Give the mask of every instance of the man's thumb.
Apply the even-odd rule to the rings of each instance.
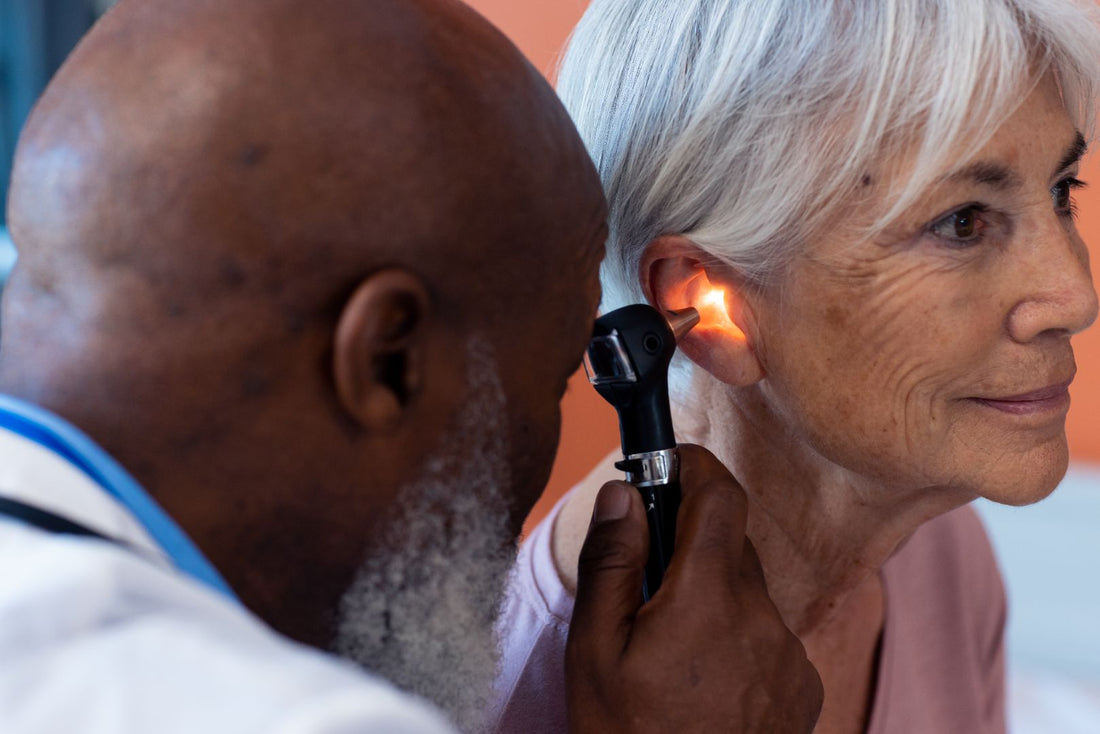
[[[649,541],[645,515],[640,496],[635,488],[623,481],[605,483],[597,496],[590,528],[579,557],[576,601],[570,631],[570,647],[584,649],[570,651],[587,656],[602,653],[617,656],[625,648],[633,621],[642,601],[642,581]]]

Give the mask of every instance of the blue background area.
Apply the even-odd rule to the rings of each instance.
[[[1100,465],[1073,463],[1064,481],[1052,496],[1033,506],[1014,508],[981,501],[975,504],[985,523],[997,552],[1009,598],[1009,616],[1007,633],[1010,734],[1095,734],[1100,731],[1100,572]]]
[[[1017,508],[980,501],[977,505],[996,548],[1009,595],[1009,653],[1016,664],[1039,670],[1100,680],[1100,490],[1100,467],[1075,463],[1055,493],[1036,505]]]
[[[0,294],[2,294],[3,286],[9,271],[15,260],[16,254],[15,250],[10,241],[6,230],[0,225]]]
[[[12,155],[19,131],[34,102],[49,79],[94,20],[101,7],[107,4],[94,0],[0,0],[0,200],[5,203]],[[0,207],[0,226],[5,222],[4,207]]]

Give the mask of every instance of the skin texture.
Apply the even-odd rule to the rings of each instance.
[[[18,147],[7,218],[21,258],[4,292],[0,390],[44,406],[77,425],[119,460],[200,546],[246,605],[283,634],[322,648],[332,643],[341,599],[359,569],[384,560],[385,538],[406,536],[387,523],[407,512],[436,513],[417,525],[444,528],[454,520],[435,503],[404,502],[400,490],[424,481],[445,488],[461,471],[436,479],[431,471],[500,449],[511,484],[501,487],[513,539],[548,476],[560,425],[558,402],[587,342],[598,300],[605,208],[597,175],[555,94],[511,44],[462,4],[445,0],[122,0],[77,48],[38,103]],[[741,721],[783,724],[767,731],[807,731],[820,708],[821,685],[799,642],[784,626],[743,546],[744,497],[734,479],[707,455],[689,450],[684,465],[685,507],[702,518],[699,549],[682,552],[660,604],[638,614],[647,529],[636,494],[600,513],[580,587],[587,605],[569,648],[574,679],[607,683],[577,688],[569,708],[579,731],[724,730]],[[462,431],[480,397],[471,378],[491,354],[496,370],[484,378],[502,398],[495,447],[485,431]],[[745,613],[716,626],[703,614],[687,639],[664,634],[688,609],[713,610],[740,600]],[[685,685],[695,701],[722,701],[707,711],[682,707]],[[666,685],[665,664],[681,672],[675,685]]]
[[[763,563],[769,592],[787,625],[798,634],[824,681],[826,697],[818,732],[863,732],[869,711],[884,604],[877,570],[922,522],[980,496],[1010,505],[1034,502],[1052,492],[1068,464],[1064,421],[1075,367],[1070,337],[1091,324],[1098,314],[1087,254],[1070,214],[1068,181],[1076,174],[1081,148],[1052,79],[1044,78],[971,161],[960,161],[880,238],[855,235],[885,209],[889,191],[902,183],[907,158],[897,155],[896,168],[870,172],[867,199],[850,208],[847,220],[808,247],[774,288],[749,289],[730,270],[714,265],[688,240],[670,235],[652,243],[642,268],[643,284],[651,300],[668,309],[690,305],[700,278],[728,289],[727,311],[738,332],[704,324],[685,338],[681,349],[705,371],[675,415],[679,436],[710,446],[739,479],[750,498],[747,532]],[[557,523],[554,544],[558,567],[572,577],[586,505],[590,507],[596,487],[586,485]]]

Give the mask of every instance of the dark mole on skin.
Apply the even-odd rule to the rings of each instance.
[[[287,331],[291,334],[299,334],[303,332],[306,326],[306,319],[302,314],[292,313],[287,316],[285,322]]]
[[[241,151],[238,157],[239,162],[246,167],[250,167],[255,166],[263,162],[267,156],[269,149],[267,145],[251,144],[244,147]]]
[[[691,663],[689,671],[689,682],[691,687],[694,688],[700,684],[702,677],[698,670],[697,663],[694,659]]]
[[[267,379],[257,374],[251,374],[244,377],[242,384],[242,392],[244,397],[251,398],[259,397],[265,394],[269,391],[269,383]]]
[[[847,321],[848,313],[844,308],[834,305],[827,308],[825,312],[825,320],[829,323],[839,327],[843,327]]]
[[[869,175],[864,175],[862,179],[862,185],[865,187],[870,186],[872,182],[872,177]]]
[[[224,284],[231,288],[238,288],[244,284],[245,280],[245,274],[243,269],[234,261],[230,259],[226,259],[222,261],[221,270],[221,277]]]

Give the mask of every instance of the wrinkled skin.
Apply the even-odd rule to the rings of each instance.
[[[866,206],[851,208],[851,221],[809,247],[776,289],[749,297],[752,318],[748,328],[764,378],[722,401],[735,416],[724,435],[689,436],[709,443],[737,473],[753,500],[749,536],[757,542],[771,591],[788,624],[798,632],[825,681],[826,701],[820,732],[861,730],[870,703],[883,601],[877,569],[925,521],[978,497],[1009,504],[1025,504],[1047,497],[1064,474],[1068,460],[1065,421],[1075,366],[1071,337],[1094,322],[1098,310],[1087,253],[1070,212],[1070,186],[1083,150],[1052,79],[1044,79],[971,160],[962,160],[877,239],[859,238],[850,234],[882,213],[885,193],[904,177],[904,164],[874,172]]]
[[[1068,457],[1064,426],[1069,397],[1064,392],[1076,373],[1070,337],[1094,322],[1097,311],[1087,252],[1070,213],[1070,181],[1076,173],[1081,149],[1053,79],[1047,78],[972,160],[927,192],[879,239],[854,242],[844,229],[808,247],[779,294],[762,296],[754,301],[759,354],[769,378],[758,390],[773,412],[819,453],[871,483],[890,485],[893,500],[939,488],[966,497],[980,496],[1010,504],[1030,503],[1047,495],[1064,473]],[[873,205],[852,210],[851,224],[862,225],[876,212]],[[1052,387],[1051,398],[1002,402]]]

